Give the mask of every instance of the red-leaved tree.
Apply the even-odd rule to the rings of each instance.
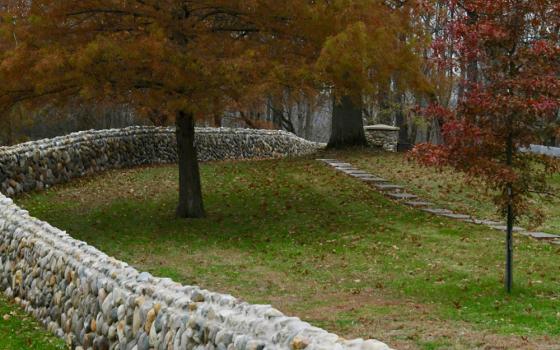
[[[448,25],[445,41],[436,38],[433,45],[433,53],[436,64],[447,65],[461,77],[457,106],[453,108],[445,108],[436,104],[427,108],[427,114],[444,121],[443,130],[445,145],[418,144],[412,154],[426,164],[449,165],[474,177],[483,178],[490,188],[499,190],[495,201],[507,216],[507,233],[506,290],[510,293],[512,286],[512,229],[515,219],[527,213],[529,198],[535,193],[547,192],[547,176],[557,170],[557,162],[550,158],[533,154],[525,151],[530,144],[538,143],[558,132],[560,97],[560,3],[556,0],[442,0],[455,13],[455,17]],[[449,45],[453,46],[453,56],[448,55]]]

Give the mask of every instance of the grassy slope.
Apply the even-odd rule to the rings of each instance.
[[[350,152],[338,153],[339,158],[347,160],[355,165],[403,185],[416,194],[420,195],[424,198],[448,208],[479,217],[504,221],[497,213],[497,210],[492,200],[492,193],[487,193],[483,185],[479,183],[466,184],[464,176],[450,170],[437,171],[432,168],[428,168],[407,160],[405,155],[401,153],[391,153],[372,151],[362,151],[360,152]],[[552,233],[560,233],[560,197],[544,197],[535,195],[532,199],[533,204],[542,210],[546,220],[541,224],[536,224],[523,218],[521,224],[535,230],[541,230]],[[555,192],[560,192],[560,173],[551,177],[550,182]]]
[[[197,284],[209,289],[229,293],[254,303],[270,303],[284,311],[348,337],[376,337],[399,349],[472,348],[488,345],[521,348],[545,347],[560,343],[559,273],[560,252],[548,245],[524,239],[517,240],[515,294],[510,297],[501,292],[503,240],[495,231],[437,218],[387,200],[363,184],[310,159],[272,161],[208,163],[201,166],[208,217],[203,220],[177,220],[172,217],[176,194],[177,173],[173,166],[111,172],[91,180],[83,180],[23,199],[19,202],[34,214],[107,252],[142,269],[188,284]]]
[[[30,316],[25,313],[17,306],[0,297],[0,350],[20,350],[25,349],[44,350],[67,349],[63,341],[48,333]]]

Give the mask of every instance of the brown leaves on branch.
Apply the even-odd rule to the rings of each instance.
[[[336,87],[342,91],[357,94],[373,91],[376,81],[384,80],[398,69],[408,70],[402,77],[418,84],[424,84],[418,68],[420,64],[414,53],[421,40],[411,29],[410,24],[416,5],[404,3],[392,7],[382,0],[288,1],[263,0],[251,1],[238,0],[146,1],[85,0],[72,1],[35,0],[31,2],[8,0],[6,5],[0,8],[0,106],[5,109],[22,102],[37,106],[56,103],[65,104],[70,100],[103,101],[133,105],[140,110],[156,111],[173,116],[176,110],[187,110],[201,116],[212,115],[232,106],[240,108],[271,95],[280,95],[287,89],[311,96],[319,91]]]

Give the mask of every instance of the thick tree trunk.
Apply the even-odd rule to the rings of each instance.
[[[213,116],[213,121],[214,127],[221,127],[222,125],[222,115],[217,113]]]
[[[397,89],[395,92],[394,101],[396,107],[395,114],[395,122],[396,126],[400,128],[398,136],[398,151],[406,151],[410,150],[413,146],[410,138],[409,137],[409,127],[406,115],[404,110],[405,98],[405,94]]]
[[[333,110],[331,135],[328,144],[328,148],[342,148],[352,146],[365,146],[367,143],[365,136],[362,114],[362,103],[356,103],[353,99],[348,96],[343,96],[340,101],[334,100]]]
[[[13,130],[12,121],[12,117],[10,114],[7,118],[8,122],[7,142],[7,145],[12,145],[15,143],[14,140]]]
[[[182,218],[203,218],[205,215],[202,196],[200,176],[195,139],[194,116],[190,113],[182,112],[178,112],[176,118],[176,134],[178,150],[179,166],[179,203],[176,212],[177,217]]]
[[[412,147],[411,143],[409,139],[408,128],[408,124],[406,121],[406,117],[401,104],[395,112],[395,120],[396,126],[400,128],[398,136],[398,151],[409,151]]]
[[[281,129],[283,128],[282,117],[283,119],[282,111],[277,108],[277,106],[271,106],[272,110],[272,116],[273,124],[279,128]]]

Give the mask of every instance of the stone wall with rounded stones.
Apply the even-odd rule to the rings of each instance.
[[[0,192],[10,196],[67,181],[72,178],[94,173],[108,169],[147,164],[176,162],[177,156],[175,134],[174,128],[141,127],[128,127],[130,128],[79,132],[56,138],[30,142],[10,147],[0,147]],[[216,128],[196,128],[196,142],[199,152],[199,157],[201,161],[231,159],[272,158],[310,154],[316,151],[320,144],[307,141],[287,132],[282,131]]]
[[[270,306],[248,304],[229,295],[214,293],[195,286],[184,286],[166,278],[157,278],[110,257],[86,243],[74,239],[64,232],[31,216],[0,193],[0,289],[35,317],[43,322],[48,329],[66,340],[74,349],[163,350],[187,349],[200,350],[258,350],[271,349],[342,350],[346,349],[363,350],[390,349],[384,344],[374,340],[346,340],[295,318],[286,316]],[[52,181],[47,177],[28,177],[47,183],[61,182],[75,175],[97,171],[112,167],[174,160],[175,155],[170,147],[157,144],[168,137],[168,144],[173,145],[171,129],[133,128],[117,131],[79,133],[68,137],[41,141],[2,149],[4,163],[10,157],[19,164],[7,164],[12,169],[25,169],[28,158],[33,158],[33,163],[51,169],[50,162],[57,165],[57,172],[52,171]],[[311,151],[312,145],[296,146],[289,152],[276,150],[267,142],[262,151],[248,151],[244,155],[275,156]],[[252,139],[256,134],[288,137],[285,133],[223,130],[225,134],[240,142],[239,138]],[[60,171],[58,164],[68,164],[72,161],[80,161],[75,170]],[[112,150],[123,150],[110,156],[100,152],[97,143]],[[203,159],[217,159],[218,150],[201,153]],[[208,133],[214,135],[217,131],[200,128],[199,133]],[[134,150],[140,152],[147,158],[131,153],[125,153]],[[148,142],[149,137],[157,138],[158,142]],[[79,149],[92,155],[77,154]],[[29,183],[21,190],[34,188]],[[124,140],[124,144],[119,146],[118,139]],[[47,160],[42,157],[51,154]]]
[[[368,145],[376,148],[380,148],[386,151],[391,152],[397,152],[399,136],[399,129],[400,128],[382,124],[376,124],[378,125],[366,126],[364,127],[366,139],[368,141]]]

